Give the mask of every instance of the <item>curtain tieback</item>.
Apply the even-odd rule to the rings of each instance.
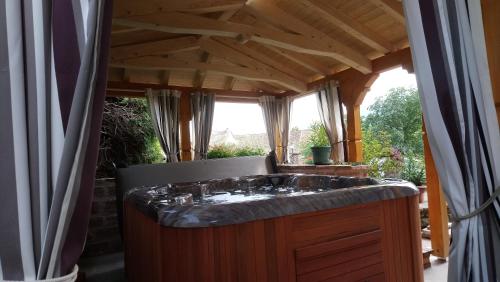
[[[454,222],[458,222],[463,220],[472,218],[472,217],[476,216],[485,210],[490,205],[494,202],[495,198],[499,197],[500,195],[500,186],[496,187],[495,191],[493,193],[488,199],[488,200],[483,203],[480,207],[473,211],[465,215],[461,216],[453,217],[453,215],[450,219],[450,221]]]
[[[336,145],[340,143],[346,142],[349,140],[340,140],[342,141],[338,141],[331,144],[332,145]]]

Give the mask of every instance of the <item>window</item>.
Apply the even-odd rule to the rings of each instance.
[[[267,152],[269,149],[269,145],[264,120],[262,115],[262,111],[259,105],[255,103],[242,103],[220,102],[216,102],[215,105],[212,132],[210,142],[211,146],[226,144],[236,147],[243,147],[260,148]]]
[[[314,94],[310,94],[296,99],[292,103],[292,108],[290,124],[289,149],[290,159],[292,163],[302,163],[305,161],[302,153],[304,145],[303,146],[310,134],[310,126],[314,123],[321,121],[317,106],[317,101]]]

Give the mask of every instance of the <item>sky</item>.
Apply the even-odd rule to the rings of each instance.
[[[221,131],[229,129],[235,134],[242,134],[265,133],[265,126],[260,107],[256,104],[244,103],[244,104],[216,102],[214,112],[213,131]],[[415,74],[409,74],[401,68],[398,68],[381,74],[378,79],[374,82],[366,96],[361,106],[361,116],[368,114],[368,107],[375,102],[378,97],[382,97],[388,93],[389,89],[399,87],[410,87],[417,88]],[[311,123],[320,120],[317,108],[315,95],[308,95],[297,99],[293,102],[290,128],[297,126],[300,129],[307,129]]]

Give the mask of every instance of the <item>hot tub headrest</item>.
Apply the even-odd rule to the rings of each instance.
[[[212,179],[275,173],[271,156],[259,156],[257,157],[243,157],[190,161],[183,162],[141,165],[136,165],[125,168],[118,169],[117,176],[118,189],[124,194],[131,189],[142,186],[148,186],[161,184],[200,181]]]

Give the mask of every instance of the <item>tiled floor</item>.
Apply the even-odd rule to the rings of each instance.
[[[424,270],[424,281],[427,282],[446,282],[447,280],[447,276],[448,262],[440,259],[431,255],[431,267],[428,268]],[[427,248],[426,247],[430,248],[431,244],[430,245],[430,240],[426,239],[423,239],[422,244],[423,248]]]
[[[448,262],[437,258],[433,256],[431,256],[431,267],[428,268],[424,270],[424,281],[427,282],[446,282],[447,278]]]

